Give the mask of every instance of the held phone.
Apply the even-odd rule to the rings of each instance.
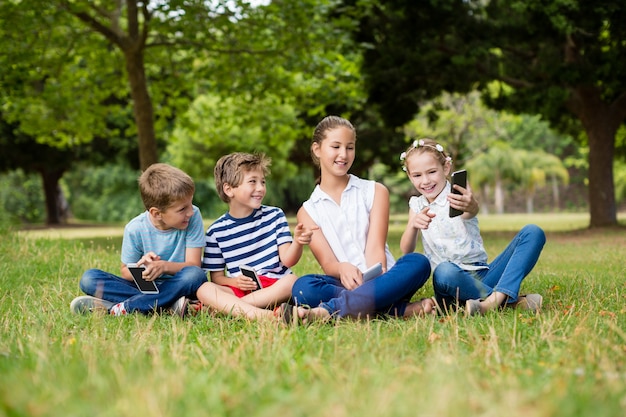
[[[452,185],[459,185],[464,188],[467,188],[467,170],[461,170],[453,173],[452,176]],[[452,218],[463,214],[463,211],[455,209],[450,206],[449,215]],[[453,188],[452,187],[451,192],[455,194],[459,194],[461,193]]]
[[[130,272],[137,287],[142,293],[147,294],[158,294],[159,290],[154,281],[147,281],[143,278],[142,273],[146,269],[144,265],[139,266],[135,263],[128,263],[127,266]]]
[[[371,280],[377,277],[382,274],[382,264],[379,262],[366,270],[362,275],[363,282],[366,282]]]
[[[254,291],[261,289],[262,289],[262,285],[255,270],[255,269],[245,265],[240,265],[239,268],[243,275],[250,278],[256,283],[257,287]]]

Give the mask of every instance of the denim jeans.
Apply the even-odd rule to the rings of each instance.
[[[433,283],[435,295],[439,304],[448,307],[452,306],[459,301],[463,302],[470,299],[484,299],[494,291],[503,293],[508,296],[507,303],[513,303],[517,300],[521,283],[534,267],[540,255],[546,240],[544,231],[536,225],[525,225],[500,255],[493,260],[488,266],[490,268],[473,271],[464,270],[454,263],[444,262],[438,265],[433,272]]]
[[[352,317],[356,318],[374,314],[390,314],[396,316],[403,316],[406,307],[414,293],[423,286],[430,276],[430,266],[426,257],[417,253],[410,253],[400,258],[390,270],[352,290],[347,290],[341,283],[339,279],[325,275],[313,274],[302,276],[297,280],[292,289],[292,297],[297,305],[308,305],[312,307],[322,307],[335,317]]]
[[[159,294],[144,294],[139,291],[133,281],[129,281],[113,274],[97,269],[89,269],[82,275],[79,286],[85,294],[116,303],[124,302],[126,310],[130,312],[140,312],[146,314],[171,306],[178,299],[183,296],[194,297],[198,289],[207,279],[207,275],[201,268],[194,266],[186,266],[173,276],[155,280],[159,290]]]

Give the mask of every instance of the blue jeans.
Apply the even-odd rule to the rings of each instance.
[[[340,280],[331,276],[315,274],[306,275],[299,278],[295,283],[292,289],[292,297],[297,305],[308,305],[312,307],[322,307],[335,317],[352,317],[356,318],[374,314],[388,314],[401,317],[415,292],[423,286],[430,276],[430,266],[426,257],[417,253],[410,253],[400,258],[390,270],[376,278],[371,280],[352,290],[348,290],[341,284]]]
[[[433,283],[435,295],[439,304],[447,308],[461,301],[463,302],[470,299],[484,299],[493,292],[505,293],[508,297],[507,303],[513,303],[517,300],[521,283],[534,267],[540,255],[546,240],[544,231],[536,225],[525,225],[500,255],[493,260],[487,269],[472,271],[463,270],[457,265],[451,262],[443,262],[436,267],[433,273]]]
[[[157,311],[161,308],[166,308],[174,304],[176,300],[183,296],[194,297],[199,287],[207,281],[207,275],[201,268],[194,266],[186,266],[173,276],[155,280],[159,290],[159,294],[144,294],[140,292],[133,281],[129,281],[113,274],[97,269],[89,269],[82,275],[79,286],[85,294],[116,303],[124,302],[125,307],[128,312],[139,312],[146,314]]]

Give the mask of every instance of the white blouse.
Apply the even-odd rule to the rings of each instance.
[[[432,270],[441,263],[447,261],[455,263],[465,270],[475,270],[488,268],[487,263],[487,256],[479,230],[478,219],[475,217],[465,220],[461,216],[449,218],[449,203],[446,198],[450,191],[449,181],[437,198],[431,203],[423,196],[412,196],[409,201],[409,207],[415,212],[419,212],[428,206],[436,215],[432,220],[427,229],[421,230],[424,252],[431,264]]]
[[[367,269],[365,250],[369,228],[369,215],[374,202],[375,186],[375,181],[361,179],[351,174],[349,181],[341,196],[341,200],[339,205],[317,185],[309,199],[302,204],[304,208],[322,232],[339,262],[348,262],[359,268],[362,272]],[[396,263],[386,243],[385,248],[387,266],[388,270]]]

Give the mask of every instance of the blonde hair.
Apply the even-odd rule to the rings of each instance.
[[[266,177],[270,172],[271,159],[262,153],[254,154],[236,152],[223,156],[217,162],[214,169],[214,178],[217,191],[222,201],[229,203],[230,199],[224,192],[224,185],[228,184],[232,187],[238,187],[243,181],[243,177],[245,172],[256,170],[261,170]]]
[[[443,166],[445,166],[446,162],[451,162],[451,157],[446,154],[443,147],[433,139],[427,138],[424,138],[413,141],[406,151],[402,153],[400,158],[402,162],[404,171],[406,171],[408,158],[412,155],[420,155],[424,153],[429,153]]]
[[[148,167],[139,177],[138,182],[141,196],[144,206],[148,211],[152,206],[162,211],[166,210],[175,203],[194,195],[195,189],[195,185],[193,179],[183,171],[170,165],[162,163],[157,163]]]

